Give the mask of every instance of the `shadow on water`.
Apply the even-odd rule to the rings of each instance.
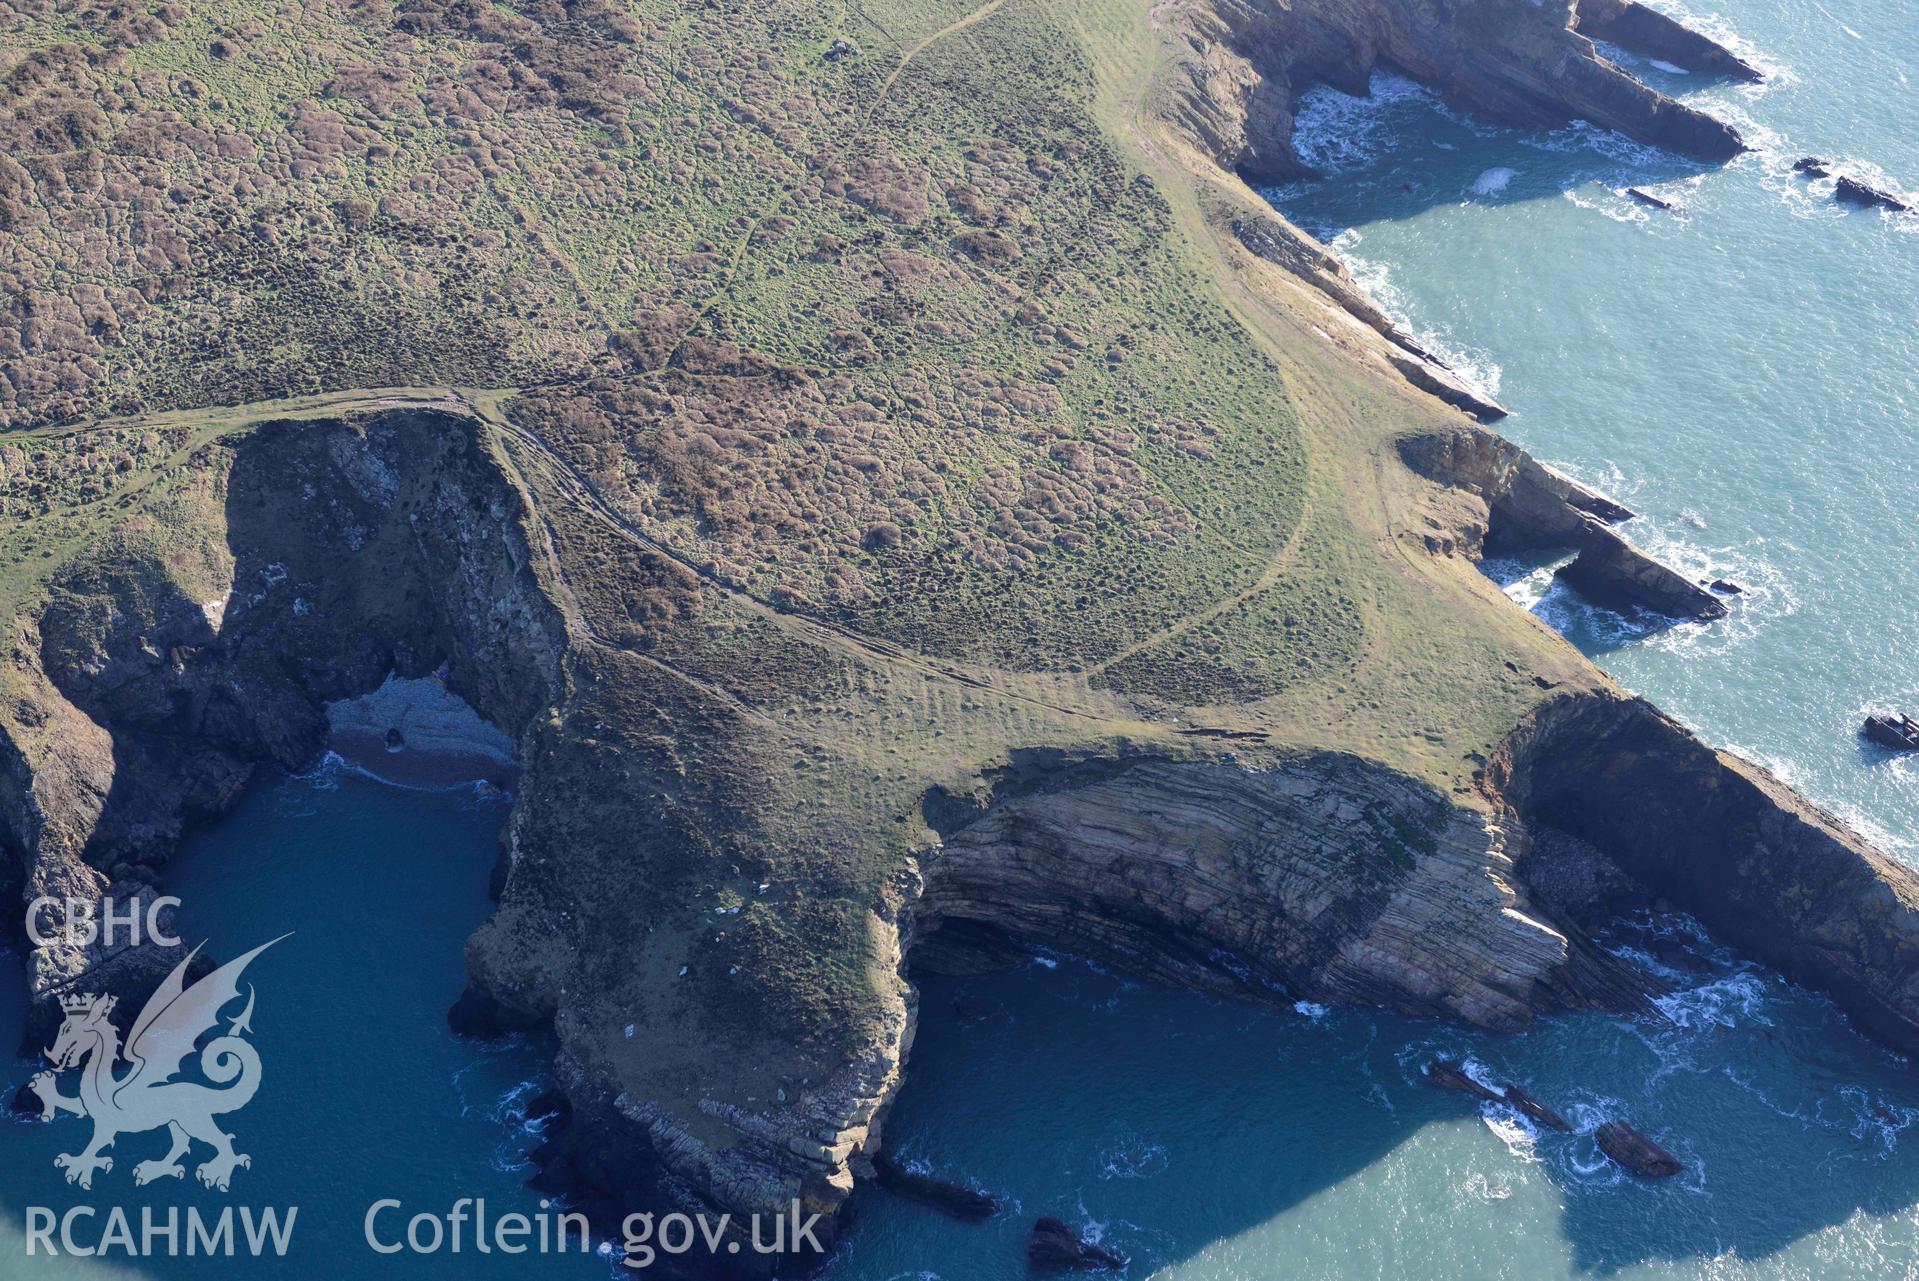
[[[130,1168],[166,1147],[162,1133],[124,1134],[112,1148],[115,1164],[88,1192],[66,1185],[52,1159],[85,1143],[86,1121],[0,1119],[0,1275],[88,1280],[119,1274],[166,1278],[348,1277],[605,1276],[605,1263],[578,1253],[535,1259],[476,1253],[378,1256],[366,1244],[363,1225],[368,1208],[383,1197],[399,1199],[407,1209],[382,1220],[385,1240],[400,1235],[414,1212],[445,1213],[459,1197],[486,1197],[492,1215],[539,1212],[526,1155],[541,1139],[523,1112],[552,1051],[528,1040],[480,1046],[452,1036],[443,1013],[464,982],[462,944],[492,910],[485,886],[506,804],[471,788],[419,793],[369,781],[340,766],[327,766],[306,778],[269,777],[252,788],[229,817],[189,836],[167,870],[166,889],[182,898],[180,934],[223,960],[291,930],[249,967],[245,981],[258,991],[251,1038],[263,1061],[259,1094],[223,1124],[252,1160],[225,1194],[198,1186],[191,1171],[207,1152],[195,1148],[185,1177],[135,1188]],[[228,1206],[298,1208],[292,1245],[286,1258],[33,1259],[21,1262],[26,1207],[45,1206],[60,1214],[82,1204],[157,1212],[194,1207],[210,1219]],[[13,1035],[24,1013],[22,960],[8,957],[1,1034]],[[35,1069],[21,1062],[5,1073],[8,1096]]]
[[[1876,1242],[1877,1257],[1919,1257],[1904,1210],[1919,1198],[1919,1153],[1911,1149],[1919,1091],[1906,1066],[1854,1036],[1826,1004],[1701,943],[1685,925],[1659,924],[1627,942],[1656,949],[1677,993],[1666,1001],[1672,1022],[1564,1015],[1523,1036],[1497,1036],[1358,1010],[1307,1016],[1133,985],[1076,963],[979,978],[923,980],[922,1020],[907,1084],[887,1125],[889,1147],[907,1161],[1008,1197],[1009,1209],[982,1227],[960,1224],[871,1188],[860,1191],[848,1249],[827,1270],[834,1281],[883,1281],[905,1275],[964,1281],[1022,1277],[1025,1231],[1038,1215],[1061,1216],[1133,1260],[1131,1274],[1211,1281],[1296,1277],[1548,1278],[1623,1272],[1705,1277],[1713,1260],[1736,1254],[1752,1277],[1808,1275],[1802,1255],[1832,1246],[1827,1229],[1866,1216],[1894,1216],[1899,1240]],[[1522,1082],[1571,1118],[1580,1134],[1533,1132],[1515,1116],[1424,1084],[1420,1067],[1440,1054],[1477,1061],[1497,1080]],[[1662,1185],[1629,1179],[1599,1153],[1590,1130],[1613,1116],[1627,1117],[1682,1156],[1689,1172]],[[1810,1275],[1843,1273],[1837,1260]]]
[[[1522,555],[1489,557],[1480,563],[1479,570],[1520,606],[1562,635],[1588,658],[1598,659],[1666,632],[1700,625],[1639,608],[1626,611],[1595,604],[1554,576],[1555,571],[1571,559],[1572,552],[1538,551]]]
[[[1360,99],[1320,85],[1303,94],[1293,139],[1301,157],[1324,177],[1267,188],[1261,193],[1293,222],[1328,243],[1349,229],[1415,218],[1433,208],[1468,203],[1503,204],[1570,198],[1593,205],[1621,221],[1682,214],[1687,188],[1714,167],[1580,122],[1547,133],[1500,126],[1447,105],[1438,93],[1386,68],[1374,72],[1371,96]],[[1642,60],[1625,58],[1627,68],[1671,92],[1717,83],[1710,78],[1661,75]],[[1626,193],[1630,187],[1647,190],[1677,207],[1666,212]]]

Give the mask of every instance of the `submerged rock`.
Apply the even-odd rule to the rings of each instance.
[[[1127,1260],[1094,1243],[1083,1240],[1075,1229],[1058,1218],[1042,1217],[1035,1222],[1029,1239],[1028,1262],[1036,1268],[1118,1269],[1126,1267]]]
[[[1595,1139],[1604,1154],[1636,1176],[1651,1179],[1668,1178],[1683,1172],[1685,1165],[1658,1144],[1624,1121],[1614,1120],[1601,1125],[1595,1132]]]
[[[1626,188],[1625,195],[1642,204],[1659,210],[1672,211],[1677,208],[1674,204],[1639,187]]]
[[[1486,1101],[1497,1102],[1505,1101],[1501,1095],[1468,1075],[1461,1063],[1436,1058],[1427,1064],[1425,1073],[1429,1081],[1440,1088],[1466,1094]]]
[[[1821,179],[1831,176],[1830,171],[1825,161],[1818,157],[1808,156],[1800,159],[1793,166],[1793,171],[1807,176],[1814,179]]]
[[[1563,1116],[1541,1102],[1520,1086],[1513,1084],[1505,1087],[1505,1101],[1537,1124],[1562,1133],[1570,1133],[1573,1127]]]
[[[1572,1127],[1561,1115],[1541,1102],[1522,1087],[1510,1084],[1499,1090],[1483,1084],[1469,1075],[1460,1063],[1436,1058],[1427,1064],[1425,1073],[1430,1082],[1442,1088],[1466,1094],[1484,1101],[1507,1104],[1538,1124],[1563,1133],[1571,1131]]]
[[[906,1168],[885,1153],[874,1155],[873,1162],[878,1185],[898,1195],[929,1205],[963,1221],[980,1222],[993,1216],[1000,1208],[999,1199],[983,1191]]]
[[[1871,741],[1895,751],[1919,750],[1919,722],[1904,714],[1894,713],[1887,715],[1870,715],[1866,719],[1860,732]]]
[[[1715,578],[1708,585],[1710,591],[1731,595],[1744,594],[1744,589],[1731,581],[1723,578]]]

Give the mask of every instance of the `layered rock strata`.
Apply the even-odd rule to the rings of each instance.
[[[1577,553],[1557,574],[1594,602],[1619,609],[1644,608],[1669,617],[1712,620],[1726,616],[1727,607],[1713,592],[1642,552],[1611,526],[1633,514],[1611,499],[1534,460],[1529,454],[1490,432],[1464,426],[1451,431],[1403,438],[1400,454],[1415,471],[1480,499],[1485,505],[1485,521],[1470,520],[1459,526],[1457,545],[1468,556],[1566,548]]]
[[[976,938],[981,927],[1180,986],[1281,999],[1378,1005],[1508,1030],[1523,1027],[1542,1009],[1642,1009],[1646,983],[1546,914],[1514,871],[1507,828],[1406,778],[1359,759],[1322,754],[1256,773],[1237,766],[1145,759],[1072,762],[1037,753],[996,776],[983,795],[929,799],[929,820],[945,834],[944,847],[928,861],[912,937],[938,946],[941,932],[955,927]]]
[[[1737,131],[1722,122],[1651,89],[1600,55],[1587,32],[1664,57],[1684,46],[1686,62],[1734,75],[1744,64],[1711,41],[1632,4],[1575,5],[1568,0],[1483,0],[1454,6],[1426,0],[1337,0],[1289,7],[1270,0],[1220,0],[1185,11],[1192,36],[1178,118],[1222,164],[1254,181],[1276,182],[1315,176],[1291,142],[1299,95],[1318,83],[1365,97],[1373,68],[1386,65],[1438,90],[1450,103],[1498,122],[1529,129],[1556,129],[1578,119],[1709,163],[1728,160],[1745,150]]]

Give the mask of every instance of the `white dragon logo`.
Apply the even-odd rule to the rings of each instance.
[[[62,997],[65,1021],[47,1057],[55,1069],[37,1074],[29,1083],[42,1102],[42,1119],[50,1121],[61,1111],[94,1120],[92,1139],[81,1153],[55,1156],[54,1166],[65,1170],[67,1181],[90,1190],[95,1171],[112,1171],[112,1159],[102,1154],[120,1134],[168,1128],[172,1146],[163,1159],[138,1162],[133,1171],[136,1185],[185,1176],[181,1162],[195,1139],[214,1148],[214,1155],[195,1170],[199,1181],[209,1187],[227,1191],[235,1167],[251,1167],[250,1158],[233,1150],[232,1136],[222,1131],[213,1118],[242,1108],[257,1092],[262,1068],[256,1049],[242,1037],[249,1032],[255,997],[249,985],[246,1006],[224,1035],[213,1037],[200,1052],[200,1071],[213,1085],[173,1080],[202,1036],[218,1024],[220,1011],[239,996],[238,976],[273,940],[220,967],[187,988],[184,977],[198,947],[169,974],[143,1008],[129,1031],[124,1056],[131,1069],[116,1077],[121,1058],[120,1035],[109,1019],[117,998],[97,995]],[[78,1097],[59,1094],[58,1073],[81,1066]]]

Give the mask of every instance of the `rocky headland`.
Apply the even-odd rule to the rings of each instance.
[[[804,65],[848,80],[815,100],[763,50],[657,82],[622,74],[642,33],[593,7],[474,18],[455,6],[409,5],[384,35],[396,59],[428,47],[517,60],[511,111],[441,82],[424,54],[398,86],[340,69],[327,107],[301,108],[292,175],[325,185],[351,144],[404,159],[382,122],[416,109],[484,119],[431,173],[506,162],[520,120],[590,140],[545,164],[586,191],[626,165],[636,194],[654,174],[767,145],[775,181],[667,247],[639,245],[621,270],[583,271],[529,204],[489,237],[438,236],[412,202],[321,191],[308,219],[424,267],[394,276],[381,316],[402,315],[424,278],[448,298],[504,244],[531,266],[489,304],[489,351],[423,323],[390,385],[354,390],[365,351],[340,349],[325,393],[276,401],[222,353],[113,419],[88,380],[122,321],[34,327],[79,351],[58,379],[27,359],[6,366],[31,434],[3,458],[11,644],[0,711],[0,886],[24,898],[154,894],[183,827],[229,807],[256,769],[308,767],[342,729],[384,752],[388,716],[327,710],[432,675],[511,745],[520,773],[488,922],[467,944],[468,989],[446,994],[458,1029],[479,1036],[550,1027],[559,1100],[538,1180],[606,1219],[632,1208],[839,1214],[878,1153],[914,1039],[914,970],[991,966],[1045,945],[1157,980],[1264,1001],[1349,1001],[1516,1032],[1555,1010],[1646,1013],[1653,982],[1592,942],[1611,911],[1658,898],[1836,1003],[1898,1049],[1919,1047],[1919,879],[1770,776],[1624,693],[1478,574],[1489,549],[1565,547],[1570,579],[1599,598],[1709,621],[1726,606],[1619,535],[1630,514],[1460,415],[1496,413],[1394,329],[1327,252],[1267,209],[1241,180],[1302,174],[1289,140],[1296,94],[1321,81],[1356,91],[1386,61],[1475,111],[1530,128],[1583,119],[1714,162],[1739,150],[1732,130],[1646,88],[1598,55],[1592,35],[1723,75],[1746,74],[1732,56],[1635,4],[1322,0],[1292,6],[1219,0],[1111,12],[1087,29],[990,3],[884,66],[823,27]],[[170,958],[41,947],[30,960],[37,1010],[78,982],[136,993]],[[303,240],[264,214],[192,230],[238,291]],[[91,215],[0,169],[0,228],[13,235]],[[724,139],[637,138],[622,104],[669,119],[699,96]],[[45,118],[43,174],[69,103],[26,73],[6,85]],[[197,280],[145,276],[154,297],[191,310]],[[120,62],[40,52],[99,76],[110,108]],[[1054,77],[1045,93],[992,71],[1011,64]],[[1035,1244],[1061,1263],[1079,1247],[1049,1228]]]

